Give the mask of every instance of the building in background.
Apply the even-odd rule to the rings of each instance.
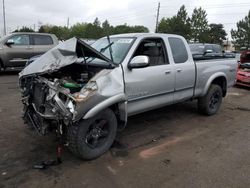
[[[222,46],[224,51],[235,51],[235,48],[232,42],[232,41],[227,40],[223,40],[223,42]]]

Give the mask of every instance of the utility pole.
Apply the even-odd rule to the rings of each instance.
[[[2,1],[3,5],[3,15],[4,29],[4,35],[8,34],[7,33],[6,28],[6,24],[5,11],[5,0]]]
[[[160,9],[160,2],[158,2],[157,14],[156,19],[156,24],[155,33],[159,32],[158,31],[159,15]]]
[[[69,18],[68,16],[67,23],[67,28],[69,28]]]

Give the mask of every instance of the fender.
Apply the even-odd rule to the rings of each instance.
[[[216,72],[218,73],[213,74],[208,80],[203,91],[201,95],[202,96],[206,95],[207,92],[210,86],[215,79],[219,77],[224,77],[226,80],[227,83],[227,77],[225,73],[221,72]]]
[[[126,97],[124,93],[122,93],[111,97],[103,101],[92,108],[86,113],[82,119],[88,119],[95,116],[96,115],[103,110],[115,104],[119,103],[123,104],[124,102],[124,105],[119,105],[119,109],[120,108],[125,110],[121,110],[122,113],[124,113],[120,116],[124,118],[127,117],[126,114],[127,113],[126,106]]]

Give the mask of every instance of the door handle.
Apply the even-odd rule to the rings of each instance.
[[[177,72],[182,72],[182,69],[177,69]]]
[[[166,74],[170,74],[172,72],[170,70],[166,70],[165,73]]]
[[[33,47],[29,46],[27,46],[26,49],[33,49]]]

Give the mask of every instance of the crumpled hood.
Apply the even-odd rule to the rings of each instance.
[[[78,58],[83,57],[92,57],[100,59],[112,64],[111,60],[84,42],[77,38],[71,38],[66,41],[61,43],[36,59],[36,60],[23,69],[19,74],[19,78],[29,75],[34,74],[39,74],[56,71],[65,66],[72,64],[76,62]]]

